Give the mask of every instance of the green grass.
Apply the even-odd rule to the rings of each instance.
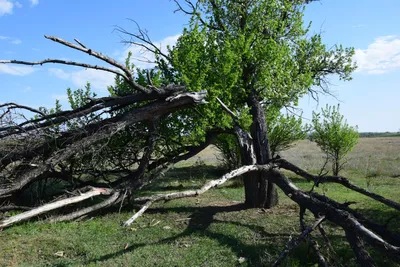
[[[0,266],[269,266],[277,258],[287,242],[299,233],[298,206],[280,192],[280,205],[272,210],[244,209],[241,203],[244,198],[243,189],[234,186],[235,180],[226,185],[213,189],[198,197],[156,203],[129,228],[123,228],[118,225],[131,216],[140,207],[128,207],[119,213],[117,208],[99,216],[78,222],[49,224],[40,221],[20,224],[0,232]],[[362,139],[351,155],[348,163],[342,174],[350,178],[354,183],[393,200],[400,201],[400,196],[397,189],[400,185],[400,178],[394,178],[398,174],[400,159],[400,138],[385,138],[385,141],[378,138],[370,138],[366,140]],[[222,173],[216,166],[213,148],[203,153],[200,158],[179,164],[157,183],[148,188],[145,194],[174,191],[200,187],[207,180],[219,177]],[[397,212],[375,201],[337,185],[321,185],[316,190],[341,202],[348,201],[357,201],[352,206],[367,216],[383,223]],[[284,156],[311,171],[319,171],[321,156],[315,146],[303,140],[289,151],[285,152]],[[349,266],[356,266],[351,250],[345,241],[343,231],[339,228],[324,222],[325,227],[336,250],[337,256],[330,254]],[[306,243],[302,243],[281,266],[316,266],[316,259]],[[373,252],[373,256],[379,266],[398,266],[379,253]],[[294,182],[301,188],[309,190],[313,184],[288,173]],[[389,228],[399,233],[400,221],[397,217],[389,223]],[[326,253],[326,247],[317,233],[316,238]],[[371,170],[381,168],[375,175],[367,175]],[[242,257],[246,260],[242,264],[238,261]],[[307,216],[308,223],[312,223],[312,218]],[[197,164],[203,160],[207,165]]]

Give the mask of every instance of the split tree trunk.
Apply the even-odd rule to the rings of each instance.
[[[264,109],[261,105],[257,95],[253,90],[248,99],[248,104],[251,108],[252,121],[251,132],[251,138],[242,133],[240,133],[236,129],[236,134],[238,138],[241,150],[241,154],[242,164],[245,165],[257,164],[262,165],[266,164],[272,159],[269,145],[267,129],[267,124]],[[278,196],[276,187],[274,183],[268,181],[268,173],[253,172],[255,173],[248,173],[244,175],[245,200],[245,204],[250,207],[267,208],[272,208],[278,204]]]

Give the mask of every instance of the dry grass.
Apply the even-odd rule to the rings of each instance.
[[[393,178],[400,177],[400,137],[380,137],[376,138],[360,138],[359,142],[347,158],[347,162],[344,167],[344,173],[359,172],[367,177],[376,177],[380,176]],[[319,171],[325,162],[324,155],[316,145],[316,144],[307,140],[298,141],[291,149],[282,153],[282,156],[288,160],[310,171]]]

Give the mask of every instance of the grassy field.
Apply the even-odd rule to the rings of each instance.
[[[269,266],[277,258],[287,242],[299,233],[298,206],[280,192],[280,205],[272,210],[244,209],[241,203],[244,197],[243,188],[235,186],[238,182],[234,181],[226,185],[213,189],[198,197],[157,203],[150,209],[130,228],[122,228],[118,225],[133,214],[135,207],[131,207],[121,211],[112,210],[106,214],[78,222],[50,224],[39,222],[26,223],[3,230],[0,234],[0,266]],[[397,191],[400,185],[400,137],[363,138],[351,154],[348,162],[341,174],[351,179],[354,183],[393,200],[400,201],[400,195]],[[208,149],[198,157],[179,164],[166,175],[160,182],[148,189],[147,193],[174,191],[200,187],[207,180],[216,178],[223,173],[218,168],[214,149]],[[347,201],[357,201],[352,206],[367,216],[384,223],[397,212],[338,185],[321,185],[317,191],[342,202]],[[302,141],[281,155],[309,171],[318,172],[323,163],[323,156],[314,144],[307,141]],[[326,229],[336,250],[336,255],[330,252],[328,256],[336,258],[349,266],[355,266],[352,252],[346,242],[340,228],[325,223]],[[307,244],[303,242],[281,266],[317,266],[315,257]],[[379,266],[400,266],[377,253],[372,253]],[[310,189],[313,185],[293,175],[288,174],[297,185],[304,189]],[[397,217],[387,225],[391,229],[400,232],[400,221]],[[320,242],[323,251],[327,251],[324,243]],[[307,217],[309,223],[313,218]]]

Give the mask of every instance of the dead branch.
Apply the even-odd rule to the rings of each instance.
[[[370,267],[374,267],[376,266],[373,261],[373,260],[366,249],[365,249],[362,239],[354,233],[350,231],[345,231],[347,239],[356,257],[357,261],[360,265],[361,266]]]
[[[281,168],[291,171],[302,177],[307,179],[307,180],[316,182],[317,184],[320,183],[335,183],[340,184],[352,190],[362,194],[382,203],[399,211],[400,211],[400,203],[384,198],[384,197],[366,190],[353,184],[346,178],[338,176],[316,176],[310,173],[283,159],[277,159],[273,161]]]
[[[184,191],[165,194],[160,194],[151,196],[139,197],[134,199],[135,202],[140,202],[147,201],[145,205],[135,214],[122,225],[127,226],[131,225],[134,221],[150,207],[152,203],[162,200],[168,200],[189,197],[194,197],[202,194],[212,188],[223,184],[229,180],[235,177],[239,176],[250,171],[267,170],[273,166],[269,165],[260,166],[256,165],[251,165],[249,166],[244,166],[240,168],[228,173],[224,175],[219,179],[215,180],[212,180],[208,182],[199,189],[195,190],[188,190]]]
[[[310,232],[309,241],[312,248],[316,254],[317,255],[319,264],[324,267],[329,267],[328,263],[325,258],[322,254],[320,250],[320,248],[317,242],[311,235],[311,233]],[[300,227],[302,232],[304,232],[306,230],[306,226],[304,220],[304,216],[306,211],[304,208],[300,207],[300,217],[299,215],[300,223]],[[323,226],[320,223],[317,227],[318,228]]]
[[[84,193],[79,196],[77,196],[61,200],[41,206],[26,212],[21,213],[17,215],[4,219],[0,223],[0,229],[4,228],[16,223],[24,221],[29,220],[29,219],[48,212],[65,206],[81,202],[92,197],[100,195],[109,195],[111,192],[111,190],[104,188],[94,188],[89,191]]]
[[[278,259],[276,260],[272,266],[279,266],[282,261],[286,258],[290,251],[297,247],[300,243],[303,240],[319,225],[322,223],[325,218],[325,216],[321,216],[310,226],[303,231],[296,239],[289,241],[284,250],[280,255]]]
[[[306,193],[300,190],[284,175],[276,169],[272,169],[270,179],[278,186],[282,189],[285,194],[302,207],[309,210],[314,214],[319,214],[324,215],[326,219],[341,227],[345,230],[354,232],[366,242],[379,250],[380,250],[393,259],[397,260],[400,259],[400,247],[394,246],[383,239],[360,223],[351,213],[334,207],[326,202],[311,197]]]
[[[81,51],[97,58],[123,71],[125,74],[124,79],[126,76],[128,82],[132,87],[140,92],[146,93],[150,93],[151,91],[140,85],[135,82],[134,79],[133,75],[129,69],[127,67],[113,59],[100,53],[88,48],[85,47],[87,46],[79,46],[64,40],[58,37],[52,36],[48,36],[44,35],[45,38],[61,44],[74,49]]]
[[[40,178],[40,175],[56,167],[60,163],[69,158],[86,147],[89,147],[98,142],[109,138],[134,123],[140,121],[152,120],[181,108],[203,102],[205,95],[205,91],[198,93],[187,93],[168,98],[165,102],[155,102],[142,106],[127,113],[120,117],[103,120],[99,123],[86,126],[82,132],[73,139],[70,138],[66,139],[62,136],[56,141],[66,147],[56,152],[58,153],[49,158],[42,164],[36,168],[29,171],[20,176],[16,182],[6,188],[0,188],[0,198],[4,198],[17,191],[20,190],[30,183]]]
[[[157,88],[157,90],[149,94],[143,94],[141,93],[124,96],[110,97],[105,97],[96,99],[92,99],[85,105],[76,109],[64,111],[58,113],[45,115],[45,114],[39,118],[35,119],[31,119],[14,126],[0,127],[0,138],[23,132],[27,132],[40,129],[65,122],[73,119],[82,117],[100,110],[107,108],[113,108],[113,111],[129,105],[144,101],[148,101],[167,98],[173,94],[177,94],[186,88],[182,86],[174,86],[170,85],[165,87]],[[32,125],[27,127],[26,125]]]
[[[121,192],[117,191],[110,196],[110,197],[103,201],[97,204],[77,211],[66,215],[50,218],[49,222],[54,222],[71,221],[99,210],[110,206],[116,204],[118,199],[121,195]]]
[[[329,265],[325,258],[322,254],[320,250],[320,248],[317,241],[310,237],[310,242],[311,246],[316,254],[318,258],[318,263],[319,261],[320,266],[327,267],[329,267]]]
[[[122,43],[133,45],[137,47],[140,47],[154,55],[160,55],[166,59],[170,61],[172,59],[160,49],[162,47],[158,47],[151,39],[148,34],[146,30],[142,29],[136,21],[132,20],[131,21],[135,23],[137,28],[137,33],[132,33],[119,26],[116,27],[115,30],[122,34],[130,37],[130,40],[125,40],[124,37]]]
[[[0,60],[0,64],[11,64],[28,65],[32,66],[37,65],[41,65],[51,63],[58,64],[75,66],[92,69],[105,71],[107,72],[114,73],[114,74],[122,76],[125,80],[129,80],[128,76],[124,73],[117,70],[101,66],[88,64],[86,63],[82,63],[73,61],[69,61],[57,59],[45,59],[47,60],[37,61],[32,61],[10,60]]]
[[[7,108],[8,110],[15,109],[24,109],[37,114],[44,116],[45,114],[39,110],[34,108],[23,105],[18,104],[10,102],[11,103],[5,103],[0,105],[0,108]],[[1,61],[0,59],[0,64],[3,63],[2,59]]]

